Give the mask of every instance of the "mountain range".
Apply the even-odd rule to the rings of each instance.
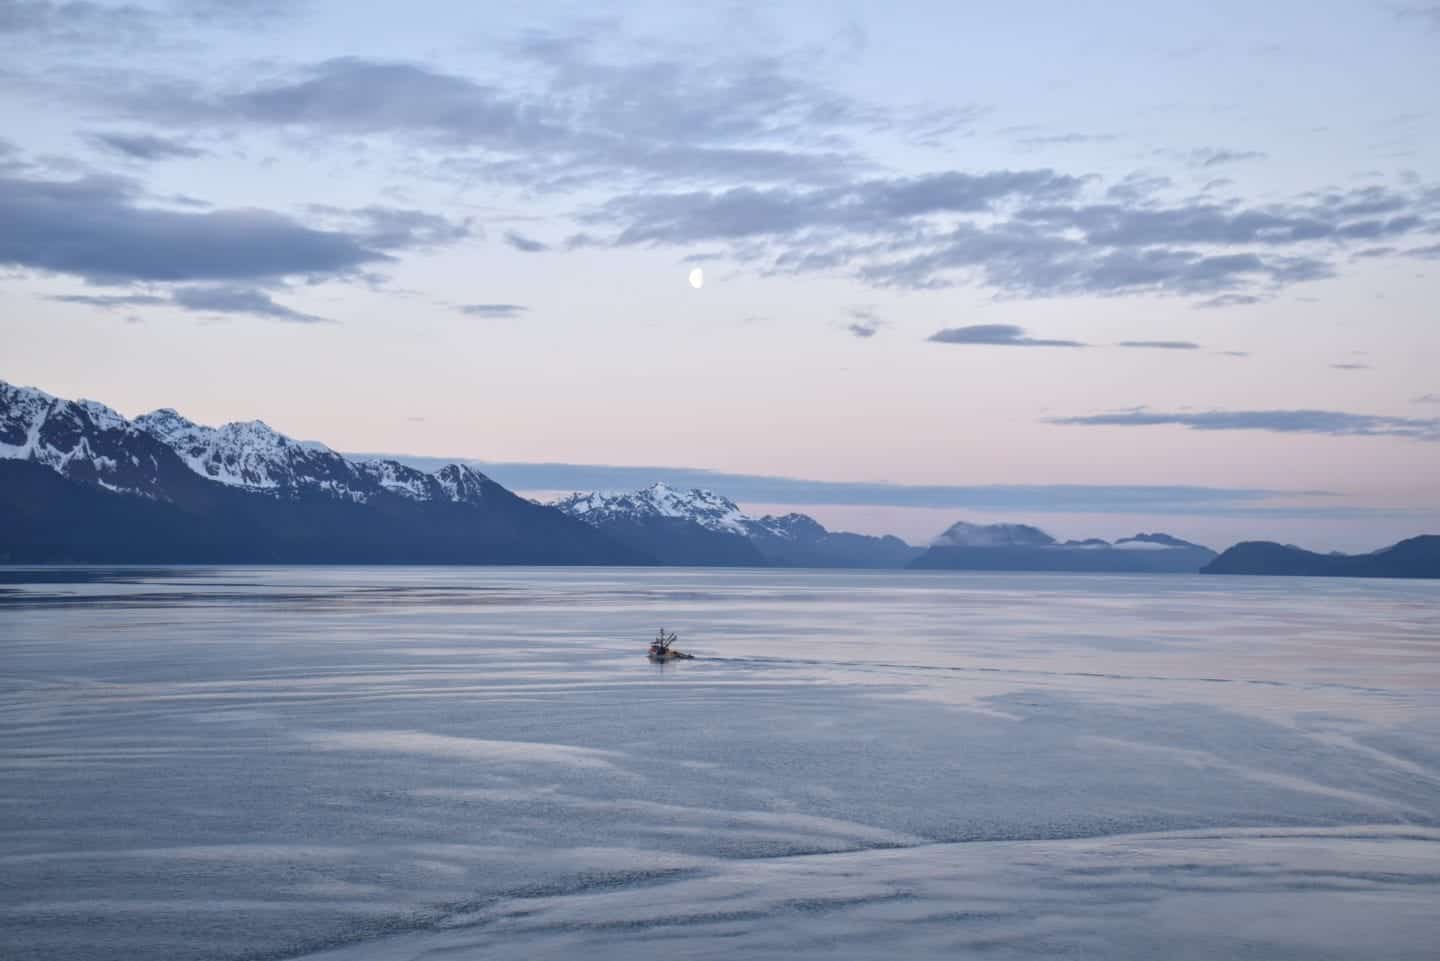
[[[701,566],[777,566],[901,568],[922,552],[896,537],[832,532],[807,515],[795,513],[778,516],[749,517],[734,502],[710,491],[695,489],[682,491],[660,482],[638,491],[576,493],[552,502],[554,506],[568,515],[593,526],[629,546],[655,556],[662,564]]]
[[[347,456],[318,443],[296,441],[255,420],[204,427],[167,408],[128,420],[102,403],[68,400],[0,381],[0,563],[419,563],[841,567],[976,570],[1310,574],[1440,577],[1440,536],[1418,537],[1368,555],[1322,555],[1268,542],[1244,542],[1221,554],[1164,533],[1142,533],[1112,542],[1096,539],[1059,541],[1032,525],[955,523],[922,549],[895,537],[830,531],[805,513],[752,517],[727,498],[708,490],[682,490],[659,482],[635,492],[583,492],[542,503],[516,495],[471,466],[456,461],[427,472],[392,458]]]
[[[912,569],[1009,570],[1139,573],[1195,573],[1218,556],[1211,549],[1162,533],[1141,533],[1112,543],[1099,539],[1060,542],[1038,528],[1016,524],[977,525],[959,522],[933,540],[930,549],[909,564]]]
[[[66,401],[40,391],[0,383],[0,562],[151,563],[440,563],[647,564],[655,561],[560,512],[519,497],[470,467],[452,463],[430,474],[387,460],[356,462],[317,444],[301,444],[256,421],[212,428],[194,424],[170,409],[129,420],[96,401]]]

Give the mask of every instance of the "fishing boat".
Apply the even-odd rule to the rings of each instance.
[[[668,633],[662,628],[654,641],[650,644],[647,655],[650,660],[660,662],[683,659],[693,659],[693,655],[676,650],[672,646],[678,636],[673,632]]]

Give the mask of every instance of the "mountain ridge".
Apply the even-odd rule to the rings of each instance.
[[[797,513],[751,517],[725,496],[704,488],[678,489],[660,481],[635,491],[597,491],[572,493],[550,501],[551,505],[669,563],[687,563],[705,566],[867,567],[898,568],[921,552],[895,537],[832,532],[808,515]]]
[[[1282,576],[1440,578],[1440,535],[1418,535],[1366,554],[1317,553],[1294,546],[1267,541],[1249,541],[1236,544],[1222,553],[1203,569],[1201,573],[1223,575],[1248,574]]]
[[[327,449],[301,444],[255,421],[208,429],[168,410],[135,422],[94,401],[73,401],[0,382],[0,562],[409,563],[649,564],[656,561],[561,513],[519,497],[472,468],[453,463],[429,474],[389,461],[354,463]]]

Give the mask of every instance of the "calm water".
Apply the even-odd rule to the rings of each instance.
[[[1440,583],[1241,578],[618,570],[274,569],[0,571],[0,957],[7,959],[536,959],[1078,957],[1085,958],[1434,959],[1440,921]],[[699,660],[658,667],[643,659],[643,644],[663,622]]]

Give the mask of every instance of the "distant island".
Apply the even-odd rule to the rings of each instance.
[[[1095,539],[1060,541],[1032,525],[955,523],[923,548],[896,537],[831,531],[804,513],[752,517],[722,494],[655,483],[632,492],[578,492],[544,503],[521,497],[463,462],[426,472],[390,458],[351,458],[318,443],[296,441],[257,421],[203,427],[166,408],[130,420],[94,400],[73,401],[0,381],[0,563],[143,563],[656,565],[1140,573],[1298,574],[1333,576],[1440,577],[1440,537],[1424,535],[1368,555],[1322,555],[1267,542],[1243,542],[1221,554],[1165,533],[1140,533],[1111,542]]]
[[[1440,535],[1420,535],[1370,553],[1357,555],[1316,553],[1293,546],[1263,541],[1242,542],[1228,549],[1203,568],[1202,573],[1219,574],[1396,578],[1440,578]]]

